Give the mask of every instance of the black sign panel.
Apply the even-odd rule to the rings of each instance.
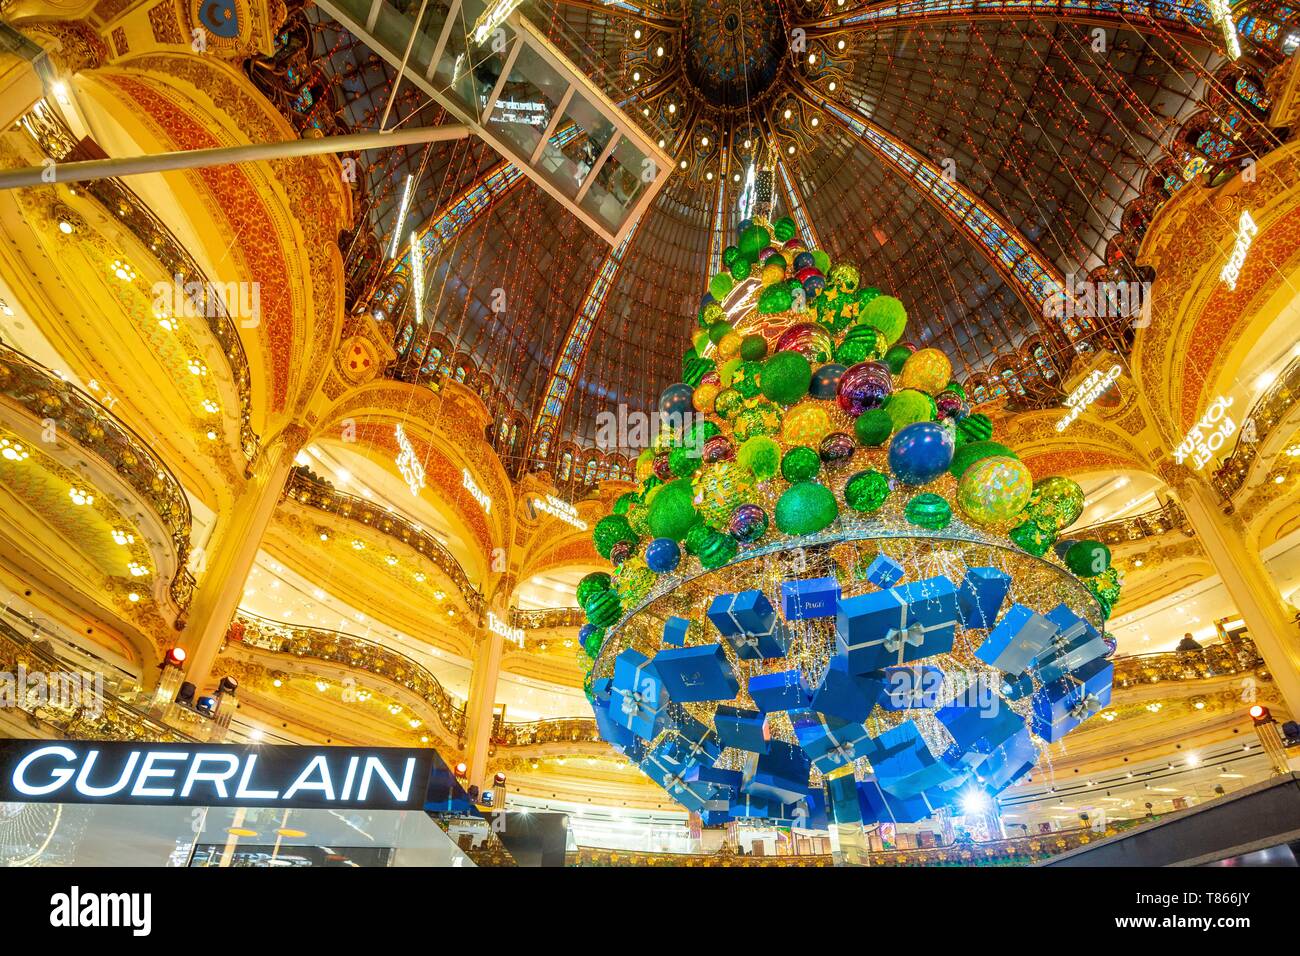
[[[203,806],[276,806],[288,808],[342,808],[444,812],[473,812],[461,786],[435,751],[426,749],[199,744],[179,744],[0,739],[0,802],[27,802]]]

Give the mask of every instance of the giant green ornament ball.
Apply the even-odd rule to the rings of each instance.
[[[796,231],[796,226],[793,220],[788,216],[777,219],[773,224],[773,231],[775,238],[784,243],[795,237]]]
[[[773,435],[780,429],[782,418],[779,408],[770,402],[760,401],[752,406],[744,409],[735,416],[732,423],[735,440],[742,442],[759,435]]]
[[[584,609],[589,622],[597,628],[605,628],[616,622],[622,614],[622,606],[616,593],[612,589],[603,592],[593,597]]]
[[[1008,537],[1016,544],[1028,553],[1041,557],[1050,549],[1056,537],[1045,531],[1032,521],[1026,521],[1012,528],[1008,533]]]
[[[983,459],[995,457],[1003,457],[1018,458],[1015,452],[1001,443],[989,441],[978,441],[964,444],[955,450],[949,471],[954,477],[960,479],[972,465]]]
[[[672,450],[669,454],[669,466],[674,476],[681,478],[690,476],[699,468],[701,461],[699,454],[691,447],[679,447]]]
[[[811,380],[812,371],[810,363],[802,354],[792,351],[782,351],[774,354],[764,362],[761,377],[761,389],[764,396],[773,401],[785,405],[793,405],[807,393]]]
[[[842,263],[832,266],[827,276],[827,283],[843,293],[855,294],[859,288],[860,278],[857,267],[850,263]]]
[[[1061,476],[1048,476],[1035,483],[1027,509],[1028,516],[1046,530],[1058,533],[1073,524],[1082,514],[1085,502],[1084,490],[1074,480]]]
[[[721,418],[728,421],[735,417],[745,406],[745,400],[739,391],[733,388],[725,388],[716,396],[714,404],[714,411]]]
[[[729,267],[739,258],[741,257],[741,253],[738,247],[734,245],[727,245],[724,249],[722,255],[722,260],[725,266]]]
[[[710,342],[716,346],[725,335],[732,331],[732,327],[731,323],[725,320],[719,320],[711,325],[708,330]]]
[[[747,259],[740,257],[730,264],[729,269],[730,276],[737,282],[742,281],[749,276],[751,269],[751,264]]]
[[[635,492],[627,492],[618,497],[612,505],[612,513],[618,515],[626,515],[630,507],[637,502],[637,497]]]
[[[651,535],[648,523],[648,506],[640,504],[630,508],[626,516],[630,527],[639,539]],[[647,492],[658,486],[657,484],[646,489]],[[651,476],[656,483],[660,480],[656,477]]]
[[[913,389],[901,389],[894,392],[887,398],[883,407],[890,419],[895,433],[912,423],[933,421],[935,414],[935,405],[933,399],[923,392]]]
[[[585,608],[588,602],[597,595],[610,589],[612,582],[611,576],[605,572],[592,572],[583,577],[579,582],[576,589],[576,599],[579,605]]]
[[[610,553],[615,544],[621,541],[625,541],[634,546],[638,543],[638,538],[631,528],[625,516],[611,514],[606,516],[597,522],[593,530],[593,541],[598,552],[602,558],[609,559]]]
[[[743,337],[740,352],[741,358],[746,361],[759,361],[767,356],[767,343],[764,337],[758,334],[748,334]]]
[[[690,529],[681,543],[689,555],[698,555],[701,549],[710,539],[715,532],[713,528],[704,523],[699,523]]]
[[[987,441],[991,438],[993,430],[991,420],[985,415],[981,413],[975,413],[960,419],[957,425],[957,436],[958,444]]]
[[[845,503],[856,512],[873,512],[881,507],[890,494],[890,485],[888,477],[880,471],[869,469],[854,474],[846,483],[844,490]]]
[[[793,296],[789,287],[782,283],[777,283],[767,287],[761,292],[757,305],[757,311],[762,314],[778,314],[789,310],[793,303]]]
[[[614,572],[614,591],[618,594],[621,604],[628,606],[634,605],[643,600],[653,586],[658,575],[647,566],[643,556],[637,556],[624,561]]]
[[[1101,574],[1109,569],[1111,564],[1111,551],[1105,544],[1096,540],[1088,539],[1079,541],[1070,547],[1065,556],[1065,563],[1070,570],[1080,577],[1091,577]]]
[[[676,541],[681,541],[690,529],[699,519],[693,503],[693,490],[689,480],[679,479],[664,486],[650,505],[648,519],[649,526],[654,537],[670,538]]]
[[[742,361],[733,374],[731,384],[742,396],[748,399],[754,397],[759,393],[762,373],[763,363],[759,361]]]
[[[914,354],[914,349],[905,345],[892,345],[885,351],[884,360],[889,367],[892,374],[896,375],[900,373],[907,360]]]
[[[968,467],[961,477],[958,485],[957,502],[967,516],[977,524],[988,525],[1006,521],[1021,513],[1029,501],[1033,486],[1032,476],[1027,466],[1016,458],[999,456],[981,459]]]
[[[893,346],[901,337],[907,325],[907,313],[901,301],[892,296],[880,295],[864,305],[859,314],[859,320],[881,332],[887,344]]]
[[[1084,580],[1084,584],[1093,594],[1101,605],[1104,616],[1109,617],[1115,604],[1119,601],[1121,592],[1121,583],[1119,577],[1118,570],[1113,566],[1100,574]]]
[[[699,320],[700,327],[706,329],[716,322],[722,320],[726,320],[726,313],[722,306],[716,302],[710,302],[702,308]]]
[[[764,435],[748,438],[737,450],[737,461],[751,473],[759,481],[770,479],[777,473],[781,456],[780,447],[774,439]]]
[[[952,518],[952,510],[945,498],[933,493],[924,493],[915,496],[909,500],[904,510],[906,520],[911,524],[931,530],[941,530],[947,527]]]
[[[877,358],[882,354],[884,340],[878,331],[870,326],[859,323],[848,328],[835,352],[836,361],[847,366]]]
[[[819,532],[832,523],[839,513],[834,494],[824,486],[814,481],[804,481],[793,485],[783,493],[777,503],[775,511],[775,523],[780,531],[788,535],[804,535]]]
[[[583,643],[583,648],[588,657],[595,660],[598,656],[606,635],[605,628],[597,628],[591,632]]]
[[[771,237],[766,228],[760,225],[754,224],[746,228],[740,235],[739,248],[742,255],[751,261],[755,260],[758,256],[769,244]]]
[[[821,462],[819,453],[808,446],[797,446],[788,450],[782,458],[781,467],[781,475],[787,482],[794,483],[811,479],[815,477],[820,469]]]
[[[727,534],[714,530],[700,548],[697,555],[703,567],[710,570],[718,568],[724,565],[737,555],[739,547],[736,540]]]
[[[828,273],[830,268],[831,262],[829,254],[823,250],[812,250],[815,268],[824,275]]]
[[[710,280],[709,289],[710,294],[719,302],[723,301],[732,290],[734,286],[734,281],[731,275],[726,272],[719,272]]]
[[[860,445],[871,447],[876,447],[882,445],[888,440],[894,429],[893,421],[888,411],[882,408],[865,410],[854,422],[854,429],[856,438]]]

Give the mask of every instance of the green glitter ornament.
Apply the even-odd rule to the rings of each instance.
[[[848,366],[880,357],[883,352],[884,341],[879,332],[872,327],[859,323],[849,327],[835,351],[836,362]]]
[[[988,441],[991,437],[993,430],[991,421],[985,414],[976,413],[967,416],[957,422],[957,433],[960,443]]]
[[[722,255],[723,264],[729,267],[734,262],[741,257],[741,253],[738,247],[734,245],[729,245],[724,248]]]
[[[865,410],[854,422],[854,429],[856,438],[859,444],[869,447],[877,447],[884,444],[889,438],[893,431],[893,422],[888,412],[882,408]]]
[[[782,217],[773,222],[773,232],[776,239],[784,243],[795,237],[796,233],[796,226],[793,220],[789,217]]]
[[[753,334],[747,334],[742,340],[740,354],[745,361],[760,361],[767,356],[767,343],[763,335]]]
[[[1055,536],[1045,531],[1032,521],[1026,521],[1009,530],[1008,536],[1012,541],[1028,553],[1041,557],[1050,549],[1055,540]]]
[[[793,297],[789,288],[784,283],[772,284],[764,289],[760,295],[757,306],[757,311],[762,314],[776,314],[788,311],[793,303]]]
[[[929,395],[914,389],[901,389],[894,392],[887,398],[883,407],[890,419],[895,433],[908,425],[918,422],[932,421],[935,414],[935,403]]]
[[[1093,577],[1085,579],[1084,583],[1097,599],[1102,608],[1104,617],[1109,618],[1114,606],[1120,600],[1122,585],[1118,570],[1112,566],[1104,572]]]
[[[890,493],[889,479],[880,471],[869,469],[854,474],[845,485],[844,496],[846,504],[855,511],[867,513],[876,511],[883,505]]]
[[[655,497],[649,508],[648,522],[653,535],[680,541],[699,519],[693,503],[693,490],[690,482],[685,479],[679,479],[665,485]]]
[[[894,345],[902,335],[905,330],[907,322],[907,314],[902,302],[893,296],[881,295],[874,298],[864,306],[859,313],[860,321],[878,330],[883,336],[888,345]]]
[[[579,605],[585,608],[587,604],[593,597],[610,589],[612,582],[611,576],[605,572],[592,572],[583,577],[579,582],[576,589],[576,599]]]
[[[780,428],[782,419],[780,411],[773,403],[761,401],[735,415],[733,422],[733,432],[736,441],[743,442],[755,436],[775,434]]]
[[[627,492],[617,498],[613,504],[612,509],[612,513],[616,515],[626,515],[629,509],[637,500],[637,496],[635,492]]]
[[[1066,553],[1064,560],[1072,572],[1081,577],[1091,577],[1101,574],[1111,567],[1111,551],[1105,544],[1097,540],[1087,539],[1074,543]]]
[[[735,371],[730,382],[730,386],[738,391],[747,400],[759,395],[763,363],[759,361],[743,361]]]
[[[693,555],[698,555],[701,549],[710,539],[715,532],[714,529],[703,523],[699,523],[691,528],[683,540],[682,544],[687,553]]]
[[[757,224],[752,224],[741,233],[738,245],[741,253],[745,258],[751,261],[756,259],[761,251],[769,245],[771,237],[767,229]]]
[[[970,466],[983,459],[993,457],[1010,457],[1018,460],[1016,453],[1006,446],[996,442],[988,441],[978,441],[964,444],[955,451],[948,471],[956,478],[960,479]]]
[[[680,478],[692,475],[699,467],[701,463],[700,457],[693,448],[685,447],[680,447],[672,450],[669,455],[669,468],[675,476]]]
[[[884,360],[893,375],[899,375],[907,360],[914,353],[913,349],[900,345],[896,345],[888,348],[885,353]]]
[[[721,320],[712,324],[708,330],[710,340],[715,346],[726,335],[733,330],[731,323],[725,320]]]
[[[788,535],[804,535],[819,532],[831,524],[838,515],[838,507],[833,493],[823,485],[812,481],[804,481],[793,485],[783,493],[777,503],[775,511],[775,523],[781,532]]]
[[[715,369],[716,364],[713,359],[700,357],[693,348],[683,356],[682,371],[682,381],[693,388],[697,387],[701,382],[706,374]]]
[[[739,549],[738,543],[729,535],[715,531],[714,530],[711,535],[700,549],[698,555],[701,564],[704,568],[712,570],[723,566],[735,557]]]
[[[732,290],[734,286],[734,281],[731,275],[726,272],[719,272],[710,280],[709,289],[710,294],[719,302],[722,302]]]
[[[909,523],[931,530],[941,530],[947,527],[952,518],[952,510],[948,502],[939,495],[931,493],[917,495],[909,500],[905,508],[905,516]]]
[[[775,440],[767,436],[756,436],[745,441],[737,450],[737,461],[751,473],[759,481],[767,480],[776,475],[780,460],[780,448]]]
[[[742,281],[749,277],[751,269],[751,263],[742,257],[733,262],[729,267],[729,275],[737,282]]]
[[[815,268],[825,276],[830,270],[831,262],[829,254],[824,251],[824,250],[812,250]]]
[[[650,536],[650,530],[648,522],[648,507],[644,505],[638,505],[628,509],[626,517],[633,532],[640,538]],[[654,482],[661,483],[659,478],[654,477]]]
[[[811,448],[804,446],[798,446],[788,450],[782,458],[781,467],[781,473],[783,478],[792,484],[814,478],[820,470],[821,463],[819,454]]]
[[[717,395],[714,405],[714,411],[721,418],[728,421],[735,417],[745,406],[745,399],[735,388],[725,388]]]
[[[596,628],[587,638],[583,643],[583,649],[587,656],[594,661],[598,656],[605,639],[606,633],[605,628]]]
[[[812,369],[808,360],[798,352],[785,351],[776,353],[767,359],[763,366],[760,380],[762,393],[772,401],[785,405],[793,405],[807,393],[811,380]]]
[[[584,609],[589,623],[598,628],[605,628],[615,623],[622,614],[622,607],[616,594],[612,589],[600,593],[592,598]]]
[[[593,530],[593,541],[600,556],[608,560],[613,546],[621,541],[625,541],[634,547],[638,542],[638,538],[633,532],[625,516],[610,514],[598,521]]]

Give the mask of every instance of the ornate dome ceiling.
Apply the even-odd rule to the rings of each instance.
[[[900,297],[909,309],[913,341],[941,346],[955,359],[958,375],[971,376],[1038,343],[1084,349],[1095,329],[1066,330],[1043,314],[1043,287],[1050,277],[1084,276],[1101,266],[1132,270],[1124,209],[1157,188],[1176,189],[1195,156],[1186,134],[1200,116],[1235,124],[1228,68],[1261,76],[1284,55],[1277,32],[1257,42],[1243,16],[1244,59],[1230,65],[1204,6],[1172,3],[1128,4],[1122,14],[1091,0],[1033,6],[946,0],[904,6],[848,0],[613,0],[534,0],[521,11],[673,155],[678,166],[623,248],[611,250],[526,180],[502,184],[503,161],[477,141],[375,154],[365,209],[365,228],[387,245],[405,173],[417,173],[411,222],[436,223],[442,244],[425,324],[394,315],[403,377],[455,375],[475,383],[524,434],[550,412],[555,444],[590,445],[600,412],[651,409],[659,392],[680,377],[680,359],[708,280],[735,228],[750,168],[771,170],[777,215],[793,214],[836,259],[857,262],[865,281]],[[330,71],[367,79],[367,93],[337,98],[344,125],[366,127],[357,105],[386,99],[393,71],[353,46],[340,63],[338,28],[315,10],[316,45]],[[405,86],[397,115],[438,111]],[[524,464],[527,438],[509,448]],[[1247,114],[1238,133],[1259,120]]]

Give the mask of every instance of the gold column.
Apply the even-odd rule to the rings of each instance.
[[[495,698],[504,648],[504,638],[486,628],[486,610],[480,624],[480,634],[476,647],[467,708],[467,727],[468,769],[467,782],[483,789],[487,786],[486,775],[494,720]]]
[[[1293,609],[1282,598],[1276,583],[1257,552],[1248,547],[1248,532],[1239,516],[1224,514],[1216,494],[1205,482],[1182,466],[1174,465],[1162,469],[1184,509],[1188,521],[1219,575],[1267,666],[1292,717],[1300,716],[1300,634]]]
[[[189,654],[185,678],[202,690],[242,597],[243,589],[297,453],[306,437],[305,429],[291,425],[264,447],[252,467],[252,473],[230,507],[219,515],[207,550],[207,566],[197,586],[189,618],[180,643]]]

